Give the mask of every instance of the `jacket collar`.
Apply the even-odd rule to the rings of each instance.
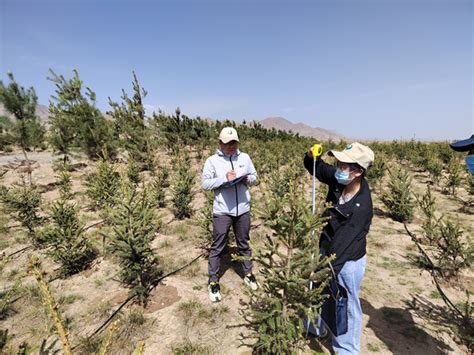
[[[227,157],[222,151],[221,149],[217,149],[216,154],[220,156]],[[232,154],[232,157],[240,155],[240,151],[238,148],[236,152],[233,156]]]

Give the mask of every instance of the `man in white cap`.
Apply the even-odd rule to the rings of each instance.
[[[210,301],[216,302],[221,300],[219,280],[220,260],[221,255],[227,243],[227,235],[232,225],[240,255],[248,257],[252,255],[249,244],[250,218],[250,195],[248,186],[256,184],[257,174],[249,155],[239,150],[239,138],[236,130],[231,127],[224,127],[220,133],[219,138],[219,148],[216,153],[206,160],[202,175],[202,187],[206,190],[213,190],[215,195],[213,205],[213,239],[208,262],[209,281],[208,290]],[[242,262],[245,284],[254,290],[258,287],[255,277],[252,272],[252,263],[249,259]]]
[[[347,333],[332,337],[332,347],[334,352],[341,355],[350,354],[358,354],[360,350],[360,341],[362,322],[362,311],[359,298],[360,285],[365,271],[366,259],[366,236],[369,230],[373,215],[373,209],[370,189],[364,177],[367,169],[373,162],[375,153],[368,147],[357,142],[349,145],[342,151],[331,150],[328,155],[335,157],[337,161],[336,166],[330,165],[317,157],[315,175],[318,180],[328,185],[329,189],[326,200],[332,206],[326,211],[326,215],[329,219],[327,224],[324,228],[320,240],[320,253],[327,256],[335,253],[335,258],[331,263],[337,277],[338,282],[347,289],[348,293],[347,317],[348,321]],[[313,175],[313,156],[309,150],[304,159],[304,164],[309,173]]]

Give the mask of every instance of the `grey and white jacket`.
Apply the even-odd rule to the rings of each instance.
[[[248,173],[248,185],[255,185],[258,177],[254,166],[248,154],[238,151],[230,157],[225,155],[221,150],[217,150],[217,152],[206,160],[202,174],[202,188],[206,190],[214,190],[213,214],[239,216],[250,210],[250,194],[247,185],[241,182],[229,187],[227,183],[226,173],[231,170],[235,170],[237,178]]]

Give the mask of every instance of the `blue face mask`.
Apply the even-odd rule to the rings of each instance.
[[[466,164],[469,170],[471,175],[474,175],[474,155],[467,155],[465,159]]]
[[[350,176],[350,172],[346,172],[338,168],[337,169],[334,175],[338,182],[339,183],[343,185],[347,185],[351,183],[353,179],[353,178],[348,177]]]

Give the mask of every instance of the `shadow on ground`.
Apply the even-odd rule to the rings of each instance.
[[[363,313],[369,316],[367,325],[392,353],[401,355],[410,354],[445,354],[453,349],[448,345],[433,337],[421,328],[417,326],[408,308],[396,308],[388,307],[374,308],[367,300],[361,299]]]

